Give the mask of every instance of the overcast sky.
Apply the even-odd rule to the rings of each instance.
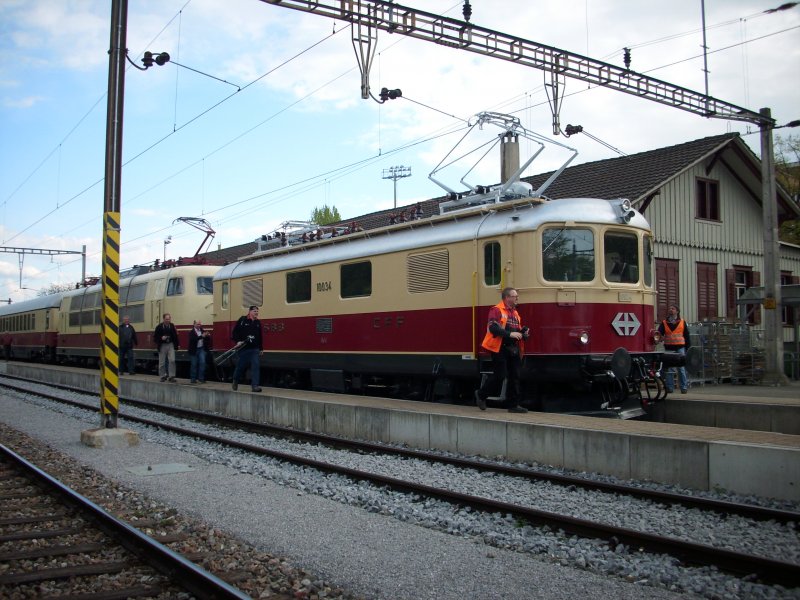
[[[174,61],[145,71],[126,70],[122,186],[122,266],[195,254],[205,235],[176,218],[203,217],[217,233],[211,247],[229,247],[252,240],[287,220],[307,220],[315,207],[334,205],[345,219],[393,206],[393,182],[382,175],[390,166],[409,166],[412,175],[396,182],[399,206],[444,193],[427,176],[459,140],[470,117],[482,110],[513,114],[525,128],[580,151],[575,164],[644,151],[737,130],[758,155],[759,129],[746,123],[704,118],[660,104],[567,79],[562,89],[561,126],[581,124],[589,135],[555,136],[541,71],[380,31],[369,83],[375,96],[382,87],[401,89],[404,97],[381,104],[360,98],[360,77],[348,24],[252,0],[129,0],[127,43],[130,58],[139,62],[144,51],[168,52]],[[1,246],[88,251],[87,275],[100,273],[111,0],[0,0],[0,234]],[[472,0],[471,23],[622,66],[624,46],[631,48],[631,69],[700,92],[705,91],[701,0],[682,0],[660,3],[607,0]],[[769,13],[783,2],[762,0],[705,0],[709,95],[754,111],[768,106],[779,125],[800,117],[800,6]],[[27,299],[53,283],[75,283],[81,276],[79,256],[24,256],[21,283],[19,256],[0,253],[0,299]],[[406,0],[405,5],[461,20],[463,1]],[[525,176],[556,168],[568,155],[558,146],[548,146]],[[497,184],[499,159],[494,155],[469,178],[470,183]]]

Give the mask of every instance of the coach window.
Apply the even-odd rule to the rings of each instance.
[[[311,300],[311,276],[310,269],[298,272],[291,272],[286,274],[286,302],[290,303],[307,302]]]
[[[594,233],[589,229],[549,228],[542,233],[542,272],[545,280],[552,281],[590,281],[594,279],[595,271]]]
[[[500,243],[495,241],[484,245],[484,283],[489,286],[499,285],[501,281],[501,250]]]
[[[372,278],[371,261],[362,262],[342,265],[340,271],[340,286],[342,298],[361,297],[370,296],[372,291]]]
[[[229,306],[229,282],[222,282],[221,299],[221,304],[223,309],[227,309]]]
[[[183,278],[172,278],[168,280],[167,292],[167,296],[172,296],[181,295],[184,293],[183,288]]]

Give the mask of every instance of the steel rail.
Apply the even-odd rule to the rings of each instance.
[[[761,521],[771,520],[800,527],[800,512],[779,509],[638,487],[624,484],[590,480],[582,477],[452,456],[447,456],[422,450],[392,446],[371,442],[354,440],[327,434],[299,430],[284,426],[257,422],[180,407],[168,406],[139,399],[119,396],[127,404],[215,422],[247,429],[258,433],[273,434],[302,439],[332,446],[399,456],[465,468],[525,478],[534,481],[547,481],[562,486],[574,486],[589,490],[620,494],[656,502],[664,503],[740,516]],[[86,392],[72,386],[49,384],[54,387],[80,393]],[[91,408],[85,404],[74,402],[78,407]],[[73,402],[53,396],[53,399],[65,402]],[[8,379],[24,379],[6,375]],[[11,386],[21,391],[27,391],[22,388]]]
[[[21,470],[28,474],[86,514],[102,529],[117,540],[121,545],[138,556],[143,561],[166,576],[172,581],[201,599],[229,600],[248,600],[250,596],[233,587],[124,522],[114,517],[89,499],[73,490],[3,444],[0,444],[0,452]]]
[[[605,540],[613,547],[621,544],[655,553],[666,553],[690,564],[714,566],[723,571],[741,576],[756,575],[761,581],[793,587],[800,587],[800,565],[701,544],[572,517],[528,507],[516,505],[376,474],[245,443],[239,442],[181,427],[169,425],[148,419],[126,416],[127,420],[144,424],[156,428],[291,463],[345,476],[355,480],[366,481],[398,491],[432,497],[458,505],[468,506],[477,510],[494,513],[505,513],[529,522],[562,530],[569,534]]]

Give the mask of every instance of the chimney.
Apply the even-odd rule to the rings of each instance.
[[[520,165],[519,158],[519,152],[518,135],[511,132],[505,132],[501,138],[501,183],[505,183],[518,170]]]

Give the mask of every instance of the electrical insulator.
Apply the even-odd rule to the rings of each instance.
[[[472,14],[472,8],[470,4],[469,0],[465,0],[463,8],[463,13],[465,21],[469,21]]]
[[[624,48],[623,51],[623,58],[626,69],[630,69],[631,57],[631,52],[629,48]]]

